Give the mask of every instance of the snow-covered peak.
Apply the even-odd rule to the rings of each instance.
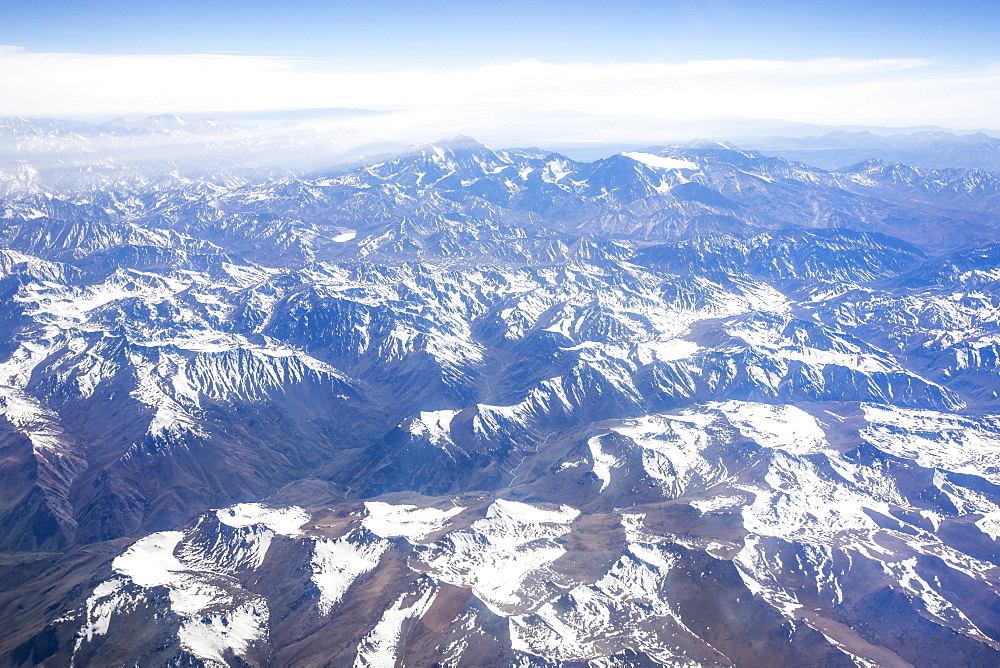
[[[640,152],[623,152],[622,155],[652,167],[660,169],[677,170],[697,170],[700,168],[698,164],[687,159],[674,157],[664,156]]]
[[[244,503],[219,510],[215,513],[221,523],[234,527],[244,527],[256,525],[262,525],[281,535],[293,536],[301,533],[300,529],[311,517],[303,508],[294,507],[272,508],[259,503]]]
[[[409,504],[397,505],[372,501],[365,503],[367,514],[361,523],[371,532],[384,538],[403,537],[413,541],[419,541],[431,534],[445,528],[451,519],[463,511],[464,507],[456,506],[442,510],[435,508],[419,508]]]

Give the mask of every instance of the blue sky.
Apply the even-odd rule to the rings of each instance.
[[[350,67],[441,66],[460,60],[483,61],[532,58],[555,62],[681,60],[729,58],[797,59],[828,57],[898,58],[922,57],[968,64],[997,58],[1000,48],[1000,2],[990,1],[781,0],[693,0],[688,2],[628,0],[446,2],[438,0],[326,1],[195,1],[51,0],[36,2],[0,1],[0,43],[25,47],[30,50],[128,54],[225,53],[318,59]]]
[[[170,112],[211,114],[253,109],[361,107],[414,113],[391,131],[438,131],[428,118],[469,131],[493,121],[540,135],[557,131],[588,134],[597,129],[658,128],[713,116],[777,119],[828,125],[938,125],[963,129],[1000,128],[1000,2],[846,1],[707,0],[686,2],[626,0],[452,2],[222,1],[126,2],[115,0],[0,1],[0,110],[0,114],[82,116]]]

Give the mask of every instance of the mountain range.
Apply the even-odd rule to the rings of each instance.
[[[834,171],[718,142],[650,147],[584,162],[538,149],[493,149],[467,137],[331,160],[332,167],[304,170],[233,158],[222,145],[215,160],[128,159],[87,138],[94,128],[30,119],[0,122],[6,152],[0,165],[0,489],[0,665],[648,666],[653,665],[993,665],[1000,654],[1000,176],[986,168],[916,166],[870,156]],[[103,135],[188,133],[177,119],[159,119],[138,128],[107,124]]]
[[[995,172],[1000,170],[1000,138],[982,131],[966,134],[957,134],[938,129],[904,133],[875,133],[868,131],[853,131],[837,130],[817,136],[793,138],[782,137],[764,138],[748,138],[744,144],[766,154],[804,162],[826,169],[838,169],[873,158],[894,162],[900,162],[928,168],[946,168],[951,167],[983,169]]]

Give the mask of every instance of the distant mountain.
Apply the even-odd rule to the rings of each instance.
[[[1000,138],[982,132],[960,135],[938,130],[908,133],[876,134],[869,132],[856,132],[836,131],[820,136],[797,138],[776,137],[747,139],[744,144],[766,154],[803,162],[820,168],[834,170],[871,159],[903,163],[932,169],[953,168],[968,168],[1000,172]]]
[[[186,118],[167,114],[138,119],[117,118],[103,123],[9,117],[0,117],[0,163],[29,162],[40,172],[60,175],[73,170],[107,174],[107,182],[121,185],[115,170],[127,170],[164,175],[176,172],[197,180],[265,178],[324,166],[352,164],[367,156],[378,155],[403,148],[401,144],[365,141],[310,124],[307,118],[278,125],[264,118],[237,122],[200,118]]]
[[[1000,176],[982,169],[933,169],[871,159],[835,172],[717,142],[629,150],[586,163],[538,149],[495,149],[461,136],[349,164],[306,171],[235,162],[212,167],[160,160],[77,159],[68,147],[58,168],[47,163],[61,145],[80,147],[73,124],[19,120],[8,133],[16,144],[42,136],[46,148],[0,165],[0,665],[344,665],[601,666],[700,665],[993,665],[1000,651]],[[188,133],[189,123],[162,117],[127,132]]]

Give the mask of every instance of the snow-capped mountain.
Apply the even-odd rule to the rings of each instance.
[[[586,164],[534,149],[493,149],[459,136],[347,167],[306,173],[198,174],[155,162],[131,165],[133,178],[45,171],[27,154],[0,169],[0,401],[1,653],[3,665],[593,665],[990,665],[1000,656],[1000,254],[1000,181],[991,172],[867,162],[836,173],[711,142],[631,151]],[[84,130],[28,122],[4,125],[4,137],[19,142]],[[177,120],[162,119],[130,133],[186,133]]]

